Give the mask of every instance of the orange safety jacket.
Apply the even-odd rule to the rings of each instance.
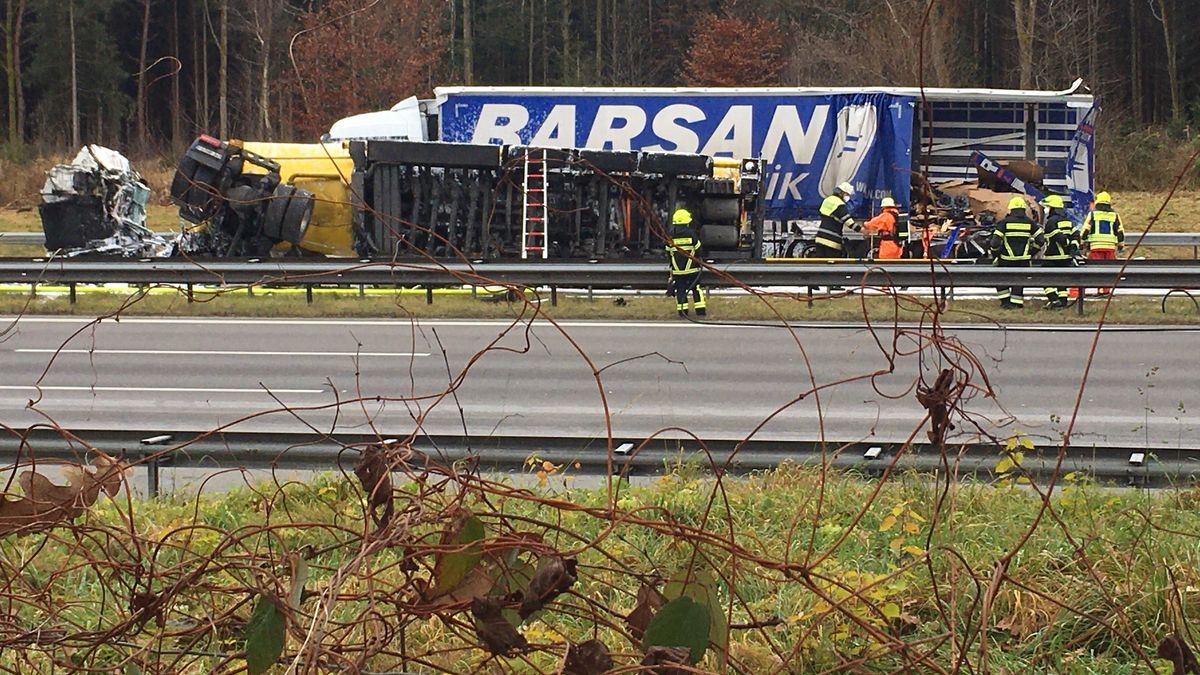
[[[866,233],[876,235],[880,238],[878,258],[883,259],[898,259],[902,257],[903,249],[896,238],[896,228],[898,220],[898,208],[887,207],[878,215],[864,223],[863,229]]]

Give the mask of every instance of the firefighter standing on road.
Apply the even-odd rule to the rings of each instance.
[[[1040,249],[1043,243],[1043,232],[1036,222],[1027,212],[1024,197],[1016,196],[1011,199],[1008,205],[1009,211],[1008,216],[996,225],[991,241],[991,247],[994,257],[993,263],[1001,267],[1031,267],[1033,254]],[[1024,306],[1023,288],[1017,287],[997,288],[1001,307],[1007,309],[1016,309]]]
[[[900,259],[903,255],[903,247],[907,240],[907,231],[903,241],[899,237],[899,211],[892,197],[884,197],[881,202],[881,213],[868,221],[863,226],[864,232],[879,237],[877,259]]]
[[[693,221],[692,214],[686,209],[680,208],[675,211],[672,217],[671,243],[665,248],[670,262],[671,284],[676,300],[678,316],[683,317],[688,316],[689,306],[689,295],[698,316],[706,316],[706,294],[699,282],[701,271],[699,263],[699,254],[701,243],[692,226]]]
[[[1044,231],[1046,244],[1042,259],[1042,267],[1074,267],[1074,259],[1079,250],[1079,239],[1061,196],[1057,195],[1049,195],[1041,204],[1048,209]],[[1069,306],[1069,296],[1067,288],[1049,287],[1044,288],[1048,301],[1044,308],[1051,309],[1060,309]]]
[[[843,182],[836,187],[831,195],[825,198],[820,207],[820,225],[814,240],[814,258],[845,258],[843,233],[845,227],[853,225],[847,202],[855,190],[849,182]]]
[[[1093,210],[1085,217],[1080,235],[1088,249],[1087,259],[1092,260],[1115,260],[1119,251],[1123,250],[1125,234],[1119,217],[1111,205],[1111,197],[1107,191],[1096,194]],[[1104,296],[1111,290],[1102,287],[1098,292]]]

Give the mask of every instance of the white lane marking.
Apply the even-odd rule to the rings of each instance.
[[[268,392],[276,394],[325,394],[327,390],[317,389],[233,388],[203,388],[169,387],[74,386],[44,385],[39,387],[32,385],[0,385],[0,390],[34,390],[72,392],[140,392],[165,393],[250,393],[267,394]]]
[[[435,320],[381,319],[348,320],[304,319],[171,318],[167,317],[123,317],[118,321],[109,319],[104,322],[110,324],[210,325],[227,326],[247,325],[260,326],[382,326],[408,329],[415,323],[418,328],[431,327],[481,327],[522,329],[528,324],[502,320],[464,320],[442,319]],[[720,323],[719,319],[714,323],[679,321],[650,322],[646,321],[598,321],[582,320],[560,321],[557,326],[570,329],[611,328],[635,329],[642,328],[724,329],[729,330],[758,330],[783,328],[780,324]],[[1097,326],[1086,324],[1020,324],[1001,326],[989,323],[941,324],[943,330],[964,331],[1054,332],[1094,333]],[[1106,324],[1102,331],[1106,333],[1200,332],[1200,326],[1184,324]],[[70,323],[82,325],[96,320],[73,317],[32,316],[0,316],[0,321],[15,321],[19,323]],[[812,322],[791,322],[792,329],[819,329],[864,330],[868,326],[861,322]],[[554,326],[540,318],[531,327],[541,330],[553,330]],[[890,324],[875,322],[876,329],[883,330],[890,328]],[[900,327],[906,329],[917,328],[915,323],[901,323]]]
[[[143,349],[66,349],[58,350],[47,348],[19,348],[12,351],[16,353],[61,354],[118,354],[151,355],[204,356],[279,356],[330,357],[429,357],[430,353],[410,352],[326,352],[304,351],[245,351],[223,350],[165,350]]]

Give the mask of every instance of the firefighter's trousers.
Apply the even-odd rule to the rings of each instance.
[[[672,279],[677,305],[677,311],[681,314],[687,314],[689,306],[689,293],[691,297],[691,302],[699,315],[706,315],[707,294],[700,283],[700,271],[690,273],[674,275]]]

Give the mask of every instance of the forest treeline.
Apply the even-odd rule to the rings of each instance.
[[[1200,114],[1200,2],[1190,0],[515,0],[3,0],[4,146],[7,156],[62,150],[83,142],[97,142],[142,152],[177,150],[198,132],[257,139],[312,140],[345,114],[384,108],[412,94],[425,95],[440,84],[513,85],[924,85],[1061,89],[1080,76],[1103,102],[1102,130],[1113,135],[1138,134],[1149,128],[1187,137]]]

